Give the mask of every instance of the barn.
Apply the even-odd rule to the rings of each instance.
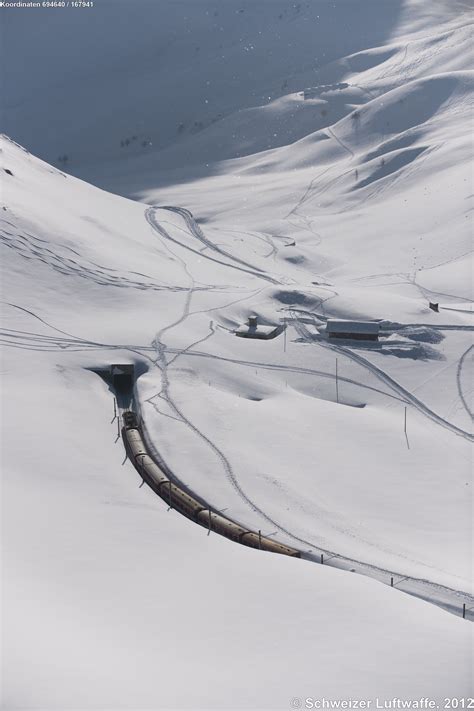
[[[380,326],[380,322],[368,321],[357,321],[337,319],[327,319],[326,332],[329,339],[344,339],[353,340],[378,341]]]

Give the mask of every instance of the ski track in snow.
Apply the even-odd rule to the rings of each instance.
[[[270,250],[267,254],[263,255],[265,259],[272,257],[276,257],[279,251],[279,249],[273,240],[268,234],[255,232],[250,232],[243,230],[238,230],[226,228],[222,231],[229,234],[247,235],[253,239],[257,239],[263,242],[269,246]]]
[[[9,329],[0,329],[0,342],[10,347],[49,352],[59,352],[63,351],[76,352],[94,350],[125,350],[142,354],[149,359],[146,352],[156,352],[156,346],[139,344],[122,344],[98,342],[80,338],[60,338],[32,332]],[[308,368],[268,362],[250,361],[222,356],[204,351],[192,350],[198,345],[209,339],[215,332],[215,327],[210,325],[210,333],[184,348],[163,347],[163,352],[173,356],[167,363],[168,367],[174,363],[177,357],[182,356],[210,359],[246,367],[321,377],[326,379],[335,380],[334,373]],[[404,398],[374,387],[343,376],[339,376],[339,381],[356,386],[360,389],[378,393],[382,395],[403,402],[407,402]],[[188,314],[202,313],[198,311]],[[151,359],[152,364],[156,362]]]
[[[338,346],[332,343],[319,339],[317,345],[339,353],[354,361],[368,370],[380,380],[394,391],[400,395],[403,400],[410,404],[423,414],[436,423],[473,443],[474,435],[466,431],[440,416],[396,381],[384,371],[362,356],[343,346]],[[295,326],[303,339],[310,342],[315,343],[312,336],[298,319],[295,319]],[[466,327],[470,330],[472,327]]]
[[[340,566],[345,567],[354,565],[363,567],[365,572],[374,576],[381,575],[389,575],[390,571],[340,555],[334,552],[322,548],[313,542],[288,530],[256,504],[244,491],[236,476],[228,459],[217,445],[191,422],[179,408],[169,394],[170,385],[167,372],[170,363],[175,362],[177,358],[183,355],[194,355],[192,348],[198,343],[209,339],[210,334],[183,349],[174,349],[175,356],[168,364],[162,353],[163,346],[161,338],[164,333],[184,321],[189,315],[189,309],[192,292],[192,286],[182,314],[178,320],[161,330],[157,339],[164,368],[162,370],[165,384],[158,396],[164,395],[165,400],[178,417],[181,422],[208,444],[211,449],[221,462],[226,476],[240,497],[252,510],[260,515],[263,519],[292,540],[309,547],[311,551],[315,549],[328,556]],[[437,422],[470,439],[471,436],[434,413],[386,374],[361,357],[361,365],[367,368],[399,395],[403,401],[408,401]],[[443,595],[459,597],[468,600],[470,604],[474,599],[462,591],[452,589],[432,583],[426,580],[419,580],[410,576],[404,577],[405,584],[414,588],[419,596],[432,599],[435,591],[443,591]],[[355,354],[347,353],[345,349],[341,351],[350,357]],[[203,353],[203,357],[213,357],[212,355]],[[163,236],[161,227],[156,230]],[[259,363],[257,367],[266,367]],[[266,366],[276,368],[273,364]],[[298,369],[302,371],[307,369]]]
[[[199,257],[207,259],[227,268],[235,269],[240,271],[265,280],[273,284],[280,285],[284,282],[254,268],[250,269],[236,264],[229,264],[211,256],[188,245],[181,243],[170,235],[168,231],[163,228],[156,219],[155,213],[157,209],[163,209],[159,206],[151,206],[145,211],[145,216],[151,227],[157,231],[164,238],[177,244],[181,247],[198,255]],[[213,250],[221,253],[220,249],[216,249],[214,244],[209,242],[206,246],[210,247],[212,245]],[[231,258],[236,262],[236,258]]]
[[[217,245],[206,238],[203,232],[190,211],[184,208],[171,206],[161,206],[161,209],[170,211],[181,216],[184,220],[190,233],[199,241],[208,248],[247,268],[257,272],[264,272],[261,269],[237,257],[222,249]]]
[[[161,343],[162,335],[180,323],[188,317],[192,293],[191,285],[180,317],[170,324],[164,327],[159,334],[159,344],[147,347],[124,344],[108,344],[79,338],[54,326],[30,310],[15,304],[9,305],[26,313],[67,338],[50,337],[33,334],[34,339],[46,340],[51,339],[61,350],[63,345],[80,345],[84,348],[128,350],[136,354],[145,356],[152,365],[158,365],[158,360],[163,359],[161,363],[165,394],[164,398],[179,420],[205,442],[219,459],[229,480],[243,501],[266,522],[293,541],[305,547],[303,554],[307,559],[317,562],[321,553],[326,557],[325,564],[348,570],[354,570],[384,582],[394,575],[403,579],[397,585],[403,583],[404,591],[440,605],[446,609],[457,612],[459,604],[465,602],[469,605],[474,604],[474,598],[465,592],[434,583],[428,580],[415,578],[339,554],[287,529],[255,503],[244,491],[236,478],[229,461],[222,451],[183,414],[169,394],[169,382],[166,370],[169,366],[164,357],[164,351],[174,353],[173,363],[181,355],[191,355],[228,361],[243,365],[319,375],[334,379],[334,374],[303,368],[297,368],[274,364],[268,364],[230,359],[190,350],[196,344],[192,344],[182,349],[168,348]],[[179,482],[180,478],[170,470],[153,446],[159,461]],[[142,351],[156,351],[158,345],[158,358],[153,359]],[[345,378],[340,379],[364,388],[376,389]],[[211,336],[210,332],[201,340],[206,340]],[[28,332],[22,332],[23,338]],[[388,393],[377,391],[392,397]]]
[[[21,309],[62,335],[61,337],[5,329],[2,333],[5,345],[34,350],[66,350],[125,349],[142,356],[161,371],[161,390],[145,401],[160,414],[178,420],[206,444],[221,464],[226,477],[243,502],[264,520],[290,539],[311,549],[305,556],[315,561],[315,550],[332,559],[325,563],[345,568],[356,566],[359,571],[383,580],[392,574],[389,570],[335,553],[289,530],[279,523],[246,494],[236,476],[229,459],[219,447],[191,421],[185,415],[171,395],[170,368],[181,357],[209,358],[238,365],[335,379],[335,374],[308,368],[227,358],[196,350],[198,346],[211,339],[215,332],[212,321],[206,334],[183,348],[175,348],[165,343],[165,336],[195,313],[212,310],[190,311],[194,292],[218,287],[198,286],[186,263],[165,242],[171,242],[203,259],[207,259],[224,267],[237,270],[276,285],[288,283],[284,278],[276,278],[263,270],[235,256],[207,238],[189,210],[171,206],[149,206],[145,212],[145,218],[155,232],[160,235],[164,246],[181,264],[189,282],[188,287],[175,287],[165,284],[157,284],[147,275],[134,272],[120,272],[84,259],[74,250],[70,250],[78,259],[60,254],[40,244],[43,240],[27,235],[16,235],[5,230],[1,238],[6,247],[15,249],[20,256],[26,259],[34,258],[65,275],[73,275],[88,279],[101,285],[185,292],[184,304],[178,317],[159,331],[150,346],[107,344],[79,338],[55,328],[31,311],[14,304],[9,306]],[[382,370],[363,357],[344,347],[318,341],[318,345],[340,353],[356,362],[381,381],[392,392],[387,392],[345,377],[338,380],[410,404],[437,424],[466,439],[473,441],[473,436],[437,414]],[[321,236],[312,229],[312,218],[298,212],[302,205],[320,196],[354,171],[350,168],[328,180],[320,180],[330,171],[340,169],[336,166],[325,169],[311,181],[303,195],[287,216],[293,215],[304,222],[307,229],[321,241]],[[409,593],[438,602],[443,598],[445,607],[449,607],[453,597],[473,603],[474,599],[465,592],[408,576],[403,578]],[[158,209],[165,210],[182,217],[190,235],[201,245],[199,250],[174,238],[158,221],[156,213]],[[358,205],[375,198],[408,172],[405,166],[387,180],[376,181],[375,189],[364,194]],[[463,392],[461,380],[463,364],[472,346],[460,358],[457,371],[457,383],[460,399],[467,412],[472,416]],[[294,325],[301,338],[314,341],[304,325],[304,320],[296,309],[291,309]],[[401,275],[425,296],[429,293],[437,293],[420,286],[416,281],[416,273]],[[354,159],[354,153],[334,132],[331,127],[326,127],[327,133]],[[468,326],[426,324],[431,328],[439,330],[473,330]],[[154,400],[162,400],[174,415],[162,412]],[[320,299],[319,305],[324,311],[324,303],[338,294],[328,289],[332,295]],[[275,244],[270,240],[268,257],[277,255]],[[389,553],[403,559],[402,553],[386,549]],[[385,550],[381,545],[365,541],[379,550]],[[209,254],[205,250],[225,258],[229,263]],[[400,63],[406,62],[408,44]],[[344,529],[346,534],[359,538],[348,530]],[[249,298],[248,294],[232,303]],[[136,280],[135,275],[150,281]],[[416,170],[413,161],[410,172]],[[154,351],[154,358],[147,354]],[[424,151],[429,153],[437,147]],[[444,294],[451,298],[462,298]]]
[[[353,159],[354,156],[354,152],[338,137],[337,137],[332,128],[328,126],[326,130],[330,135],[346,152],[350,154]]]
[[[66,276],[75,276],[95,283],[102,286],[113,286],[119,288],[132,288],[140,290],[169,291],[185,291],[184,287],[163,283],[159,284],[147,275],[134,272],[121,272],[86,259],[75,250],[65,245],[61,246],[62,251],[75,255],[75,259],[62,254],[42,245],[51,243],[26,233],[17,235],[1,228],[0,241],[3,246],[13,250],[24,259],[36,259],[52,269]],[[144,277],[148,281],[136,280],[135,276]],[[216,288],[211,286],[201,286],[202,290]]]
[[[456,375],[456,379],[459,396],[464,408],[472,420],[473,418],[473,413],[465,396],[463,391],[462,384],[462,374],[463,370],[464,362],[467,357],[474,348],[472,344],[463,354],[460,359],[458,363]]]
[[[184,322],[190,314],[190,305],[194,288],[194,280],[185,263],[171,250],[169,251],[181,262],[190,280],[190,286],[182,314],[178,319],[161,330],[155,340],[162,373],[162,389],[155,397],[165,400],[178,419],[206,443],[218,458],[222,465],[226,476],[240,497],[252,510],[260,515],[263,519],[293,540],[313,548],[322,549],[309,540],[296,535],[284,527],[271,517],[252,500],[245,492],[237,479],[230,462],[219,447],[187,418],[170,395],[170,384],[167,370],[170,364],[176,361],[178,357],[185,354],[192,355],[194,346],[208,339],[212,334],[212,327],[211,333],[182,349],[175,349],[175,355],[170,362],[166,362],[165,347],[162,341],[162,336],[168,331]],[[162,237],[170,238],[167,232],[156,220],[153,213],[152,225]],[[343,559],[331,551],[323,551],[326,555]],[[405,401],[405,390],[399,386],[398,392]],[[343,558],[351,564],[361,562]],[[331,374],[325,374],[321,377],[335,377]],[[299,372],[306,372],[310,369],[298,369]],[[376,571],[377,567],[365,564],[372,568]],[[361,386],[359,382],[351,381],[356,385]],[[392,385],[389,381],[384,380],[385,384]],[[193,218],[188,212],[188,220]],[[146,219],[150,222],[147,210]],[[332,291],[332,296],[338,293]],[[321,299],[321,303],[328,299]],[[257,365],[261,367],[266,367],[261,364]]]
[[[168,373],[169,364],[166,360],[165,347],[162,340],[164,334],[182,323],[188,318],[190,311],[190,306],[193,290],[194,280],[184,261],[178,257],[190,279],[191,283],[182,314],[177,320],[163,328],[157,335],[154,342],[156,344],[162,377],[162,387],[159,393],[151,398],[146,399],[149,403],[156,397],[163,399],[186,427],[197,435],[201,440],[205,442],[221,463],[226,476],[243,501],[255,511],[264,515],[249,497],[245,494],[236,477],[229,460],[218,446],[193,423],[182,412],[170,394],[170,383]],[[182,354],[186,352],[196,344],[209,338],[208,334],[205,338],[199,340],[183,349],[176,349],[176,353],[171,362],[175,362]],[[152,225],[162,237],[165,231],[154,218]]]

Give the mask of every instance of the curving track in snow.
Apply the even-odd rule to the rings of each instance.
[[[263,270],[231,254],[206,238],[201,228],[190,211],[184,208],[173,206],[161,206],[160,209],[167,210],[182,217],[183,218],[190,233],[200,242],[209,249],[218,253],[234,262],[254,271],[264,274]]]
[[[154,230],[164,238],[197,255],[201,258],[209,260],[222,266],[236,270],[267,281],[276,285],[280,285],[284,283],[283,281],[271,276],[255,267],[241,265],[244,263],[236,264],[228,263],[183,243],[171,236],[169,232],[162,226],[156,218],[156,209],[166,209],[170,210],[172,208],[162,208],[159,206],[151,206],[146,209],[145,214],[145,218]],[[202,243],[202,239],[196,235],[202,232],[197,224],[191,214],[192,221],[198,229],[195,233],[192,229],[190,233]],[[206,246],[211,248],[219,254],[223,254],[222,250],[212,243],[206,240]],[[237,258],[231,257],[225,252],[225,256],[235,261],[241,262]],[[177,208],[172,209],[177,211]]]
[[[456,375],[457,386],[460,399],[466,411],[471,418],[472,419],[474,415],[468,402],[463,391],[462,384],[462,375],[464,363],[467,357],[474,348],[472,344],[464,353],[461,357],[458,364]]]
[[[84,339],[59,329],[32,311],[16,304],[8,304],[15,309],[19,309],[55,332],[52,336],[30,332],[8,331],[9,337],[16,336],[20,337],[20,344],[12,342],[7,345],[34,349],[61,350],[65,347],[74,350],[102,349],[107,350],[126,350],[145,357],[151,364],[165,369],[165,392],[164,399],[172,409],[177,418],[208,443],[228,471],[243,499],[261,518],[288,538],[301,548],[304,558],[319,563],[323,555],[325,565],[369,576],[385,584],[390,584],[390,578],[394,577],[394,586],[398,589],[437,605],[457,615],[461,615],[462,605],[467,604],[466,618],[473,620],[474,597],[463,591],[434,583],[428,580],[405,576],[401,573],[341,555],[332,550],[322,547],[316,542],[295,534],[269,515],[246,494],[235,477],[230,464],[222,451],[188,419],[183,414],[176,406],[169,392],[169,381],[166,374],[166,369],[178,356],[187,355],[210,358],[218,357],[208,353],[191,350],[197,343],[191,344],[183,350],[167,347],[161,340],[166,331],[187,318],[191,297],[187,297],[180,317],[173,323],[162,329],[159,339],[160,345],[155,341],[155,347],[125,344],[110,344]],[[163,460],[146,431],[146,423],[144,423],[146,440],[154,456],[165,471],[186,488],[186,484],[170,468]],[[282,370],[286,370],[287,366],[276,364],[234,360],[237,364]],[[303,368],[289,368],[293,371],[330,377],[335,375]],[[144,352],[152,350],[158,352],[158,358],[153,358]],[[166,353],[173,354],[172,361],[166,362]],[[212,335],[212,330],[201,339],[201,343]],[[141,409],[137,397],[135,397],[136,406]],[[221,358],[232,363],[233,359]]]
[[[318,345],[336,352],[352,360],[365,368],[395,392],[405,401],[410,404],[420,412],[437,424],[472,442],[474,441],[474,435],[466,431],[442,417],[432,410],[423,402],[417,398],[384,371],[362,356],[343,346],[339,346],[321,339],[317,341]],[[314,340],[300,320],[296,317],[294,323],[296,329],[301,337],[308,341],[314,342]]]
[[[158,353],[159,366],[162,370],[162,389],[157,396],[164,399],[176,418],[208,445],[211,450],[221,463],[226,477],[241,499],[266,522],[300,546],[304,557],[315,562],[320,561],[322,555],[326,564],[346,570],[355,571],[387,583],[394,577],[394,585],[408,593],[432,602],[458,615],[464,602],[468,608],[474,604],[474,598],[465,592],[423,580],[405,576],[358,560],[342,556],[335,552],[321,547],[316,542],[295,534],[271,516],[246,493],[237,478],[231,463],[222,450],[205,434],[192,423],[177,405],[170,393],[169,386],[168,367],[180,357],[184,355],[224,360],[247,366],[253,366],[277,370],[286,370],[334,378],[333,374],[299,367],[293,368],[284,365],[269,363],[250,362],[221,357],[194,349],[198,344],[203,342],[213,335],[213,329],[202,338],[184,348],[173,348],[165,345],[162,340],[163,333],[188,318],[191,295],[186,301],[181,317],[174,323],[162,330],[155,341]],[[440,424],[470,438],[468,434],[438,416],[387,375],[361,357],[363,367],[369,368],[393,392],[384,394],[409,402]],[[163,236],[176,242],[157,221],[154,212],[147,211],[147,221]],[[173,211],[183,215],[191,232],[202,242],[202,237],[195,233],[195,226],[191,227],[192,214],[174,208]],[[146,432],[147,441],[156,454],[156,450]],[[165,353],[173,354],[173,358],[167,362]],[[235,265],[233,267],[247,271],[248,269]],[[173,476],[179,481],[179,477],[173,472]],[[362,384],[346,379],[356,385]]]
[[[457,435],[462,437],[472,442],[474,441],[474,436],[451,422],[442,417],[432,410],[423,402],[417,398],[386,373],[365,358],[343,347],[333,345],[321,342],[320,345],[336,351],[346,356],[364,367],[401,396],[409,403],[419,411],[433,421]]]

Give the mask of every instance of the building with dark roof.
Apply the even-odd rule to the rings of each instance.
[[[329,339],[337,339],[378,341],[380,326],[379,322],[371,321],[357,321],[337,319],[327,319],[326,332]]]

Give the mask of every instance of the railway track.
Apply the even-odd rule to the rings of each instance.
[[[121,418],[124,424],[121,431],[127,455],[141,478],[168,506],[211,532],[217,533],[235,542],[254,548],[300,558],[350,572],[355,572],[372,578],[384,584],[389,584],[401,591],[436,605],[457,616],[461,615],[464,604],[466,620],[474,620],[474,597],[463,590],[458,590],[424,579],[409,576],[341,555],[333,551],[315,546],[311,542],[285,531],[288,536],[296,541],[302,547],[298,548],[279,543],[224,516],[187,488],[176,478],[154,448],[148,446],[147,438],[141,430],[136,414],[125,407],[123,400],[119,405]],[[134,417],[131,428],[126,421]],[[277,522],[271,522],[282,531]]]
[[[169,508],[173,508],[183,515],[211,531],[215,532],[229,539],[249,547],[293,557],[301,557],[301,552],[295,548],[277,542],[268,537],[244,527],[225,516],[221,512],[215,511],[208,505],[175,481],[170,478],[170,473],[162,463],[157,463],[147,448],[137,416],[133,411],[127,410],[122,413],[123,426],[121,431],[124,444],[128,457],[142,478],[155,493],[166,502]]]

